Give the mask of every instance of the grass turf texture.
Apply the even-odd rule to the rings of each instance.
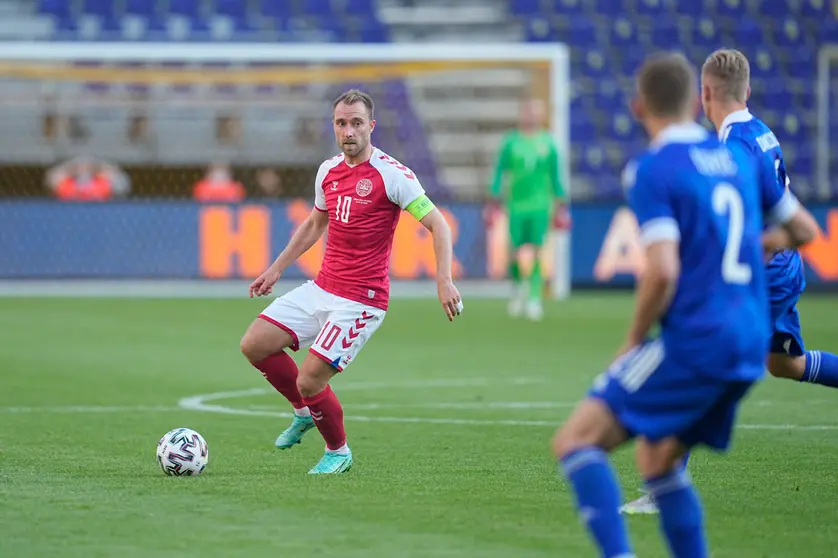
[[[383,326],[354,363],[333,383],[346,408],[348,435],[357,462],[350,473],[331,479],[305,474],[323,453],[323,442],[315,430],[290,451],[274,450],[273,439],[288,423],[288,418],[218,414],[177,408],[178,400],[192,395],[270,387],[238,354],[238,338],[266,301],[226,300],[0,299],[0,555],[7,557],[287,556],[394,557],[593,557],[594,551],[575,516],[566,485],[558,479],[547,441],[618,347],[633,305],[628,295],[577,295],[569,302],[549,306],[541,324],[507,320],[504,301],[470,301],[460,321],[450,325],[435,301],[395,301]],[[824,388],[768,378],[750,397],[741,415],[739,428],[732,454],[724,459],[702,451],[694,456],[692,471],[705,506],[714,558],[825,557],[837,555],[835,459],[838,422],[838,394]],[[208,470],[199,478],[169,478],[157,468],[154,452],[158,437],[178,425],[201,431],[210,445]],[[834,318],[838,311],[837,299],[812,295],[801,306],[809,348],[838,351]],[[630,529],[639,557],[665,556],[655,518],[630,518]],[[264,393],[210,402],[256,413],[288,412],[282,397],[266,389]],[[638,495],[630,448],[614,456],[628,498]],[[782,425],[823,426],[830,429],[763,428]],[[360,417],[415,420],[411,422],[356,420]],[[468,419],[487,423],[445,424],[447,419]],[[535,421],[533,425],[492,423],[503,421]]]

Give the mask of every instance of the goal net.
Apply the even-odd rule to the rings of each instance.
[[[456,223],[458,272],[463,277],[502,278],[506,269],[503,228],[487,232],[480,217],[502,132],[516,125],[519,103],[527,94],[542,97],[549,108],[550,125],[562,153],[568,153],[568,56],[563,45],[342,45],[33,43],[0,45],[0,114],[5,128],[0,140],[0,214],[30,212],[41,228],[0,226],[4,244],[22,246],[12,260],[0,261],[0,277],[249,277],[279,250],[312,197],[312,182],[318,163],[336,153],[330,118],[332,100],[352,86],[369,92],[376,101],[376,126],[372,142],[415,171],[429,193]],[[427,264],[407,263],[423,245],[418,231],[414,242],[406,236],[394,246],[395,278],[429,277]],[[196,203],[196,184],[214,180],[228,183],[229,207]],[[569,273],[566,255],[549,252],[555,293],[566,294]],[[108,204],[57,204],[49,198],[73,200],[72,191],[88,202],[99,200],[91,183],[103,187]],[[312,251],[310,264],[294,267],[290,275],[309,276],[317,267],[317,250]],[[106,244],[93,255],[74,234]],[[45,255],[63,242],[65,251],[57,261]],[[49,227],[37,215],[48,210],[55,213]],[[140,263],[120,255],[133,250]],[[190,242],[173,239],[176,231]],[[36,240],[13,237],[36,234]],[[63,233],[59,243],[49,236]]]

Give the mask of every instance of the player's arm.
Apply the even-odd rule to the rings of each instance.
[[[769,157],[759,157],[758,176],[762,209],[766,224],[775,225],[764,232],[762,240],[765,251],[769,253],[788,248],[796,248],[813,240],[819,232],[819,226],[811,213],[802,206],[789,188],[789,179],[779,171],[779,167]],[[746,148],[746,146],[738,146],[735,140],[729,140],[730,146]]]
[[[554,202],[553,219],[555,227],[560,229],[569,228],[570,224],[570,217],[567,210],[566,203],[566,190],[562,181],[563,172],[562,174],[561,159],[558,153],[558,149],[554,142],[551,142],[550,162],[549,166],[550,172],[550,181],[555,201]]]
[[[462,310],[461,297],[453,282],[453,236],[450,227],[443,214],[437,209],[413,174],[398,176],[393,187],[391,200],[421,223],[432,235],[437,268],[436,273],[438,296],[448,319],[452,321]]]
[[[635,301],[635,310],[625,343],[625,349],[635,346],[644,340],[655,323],[661,318],[668,308],[676,289],[681,269],[679,253],[680,231],[672,211],[668,190],[661,177],[651,176],[641,168],[636,175],[627,178],[635,183],[629,185],[629,204],[637,217],[641,232],[641,242],[645,246],[646,268],[637,283]]]
[[[509,162],[509,140],[508,136],[504,136],[498,152],[495,169],[489,192],[490,196],[495,203],[499,203],[502,193],[505,174],[508,168]]]
[[[328,212],[315,208],[302,224],[298,227],[285,248],[267,270],[254,280],[249,287],[249,297],[269,295],[273,287],[285,270],[305,252],[322,236],[328,225]]]
[[[294,233],[285,248],[271,265],[273,270],[281,274],[320,239],[328,227],[329,216],[326,210],[315,207],[304,221],[300,225]]]

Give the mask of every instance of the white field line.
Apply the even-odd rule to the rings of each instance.
[[[282,418],[292,418],[293,412],[276,411],[274,407],[259,406],[235,407],[211,403],[217,401],[250,397],[273,393],[271,388],[255,388],[244,390],[218,392],[181,398],[176,406],[24,406],[0,408],[0,413],[101,413],[197,411],[231,415]],[[503,410],[552,409],[573,408],[577,402],[561,402],[557,401],[535,402],[492,401],[482,402],[469,401],[460,403],[452,402],[411,404],[377,403],[346,405],[346,410],[423,409],[477,410],[499,409]],[[348,414],[345,420],[361,422],[486,426],[490,425],[556,427],[561,423],[557,420],[476,419],[445,417],[411,417],[369,416]],[[395,383],[385,382],[358,382],[340,386],[336,391],[390,389],[431,389],[484,386],[499,383],[477,378],[455,378]],[[780,430],[825,431],[838,430],[838,425],[754,424],[739,423],[738,428],[749,430]],[[539,379],[519,378],[510,382],[517,385],[535,384],[545,382]],[[762,406],[787,405],[787,402],[767,401],[754,401],[751,405]],[[807,401],[807,405],[835,402],[816,400]]]

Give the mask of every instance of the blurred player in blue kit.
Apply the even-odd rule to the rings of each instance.
[[[701,444],[723,452],[729,447],[738,406],[753,385],[763,376],[770,335],[763,241],[763,214],[787,228],[786,232],[765,234],[765,241],[797,243],[795,228],[802,210],[792,195],[775,183],[760,182],[756,161],[741,149],[727,147],[693,120],[698,112],[696,75],[690,63],[681,55],[669,54],[648,59],[637,76],[638,95],[632,109],[652,140],[648,149],[624,175],[630,206],[637,216],[648,264],[637,285],[635,313],[623,347],[614,363],[604,372],[553,439],[554,452],[574,494],[579,514],[604,558],[631,558],[635,556],[620,511],[621,493],[606,453],[635,438],[637,467],[660,509],[661,527],[673,556],[680,558],[707,558],[701,503],[681,460],[690,448]],[[660,325],[660,337],[649,339],[649,331],[657,321]]]
[[[779,142],[768,126],[751,114],[746,105],[750,92],[750,69],[748,59],[740,51],[724,49],[715,52],[708,57],[702,68],[702,103],[706,115],[718,131],[719,140],[730,146],[736,146],[746,152],[759,166],[763,180],[776,182],[779,189],[787,190],[790,182]],[[771,314],[771,343],[766,366],[772,376],[838,388],[838,356],[824,351],[805,351],[797,303],[806,285],[801,254],[796,250],[779,249],[789,243],[782,237],[783,229],[771,232],[774,238],[770,240],[778,249],[772,251],[766,274]],[[630,514],[650,514],[658,512],[652,495],[647,494],[625,505],[623,511]],[[817,233],[817,223],[803,211],[798,234],[813,235]]]

